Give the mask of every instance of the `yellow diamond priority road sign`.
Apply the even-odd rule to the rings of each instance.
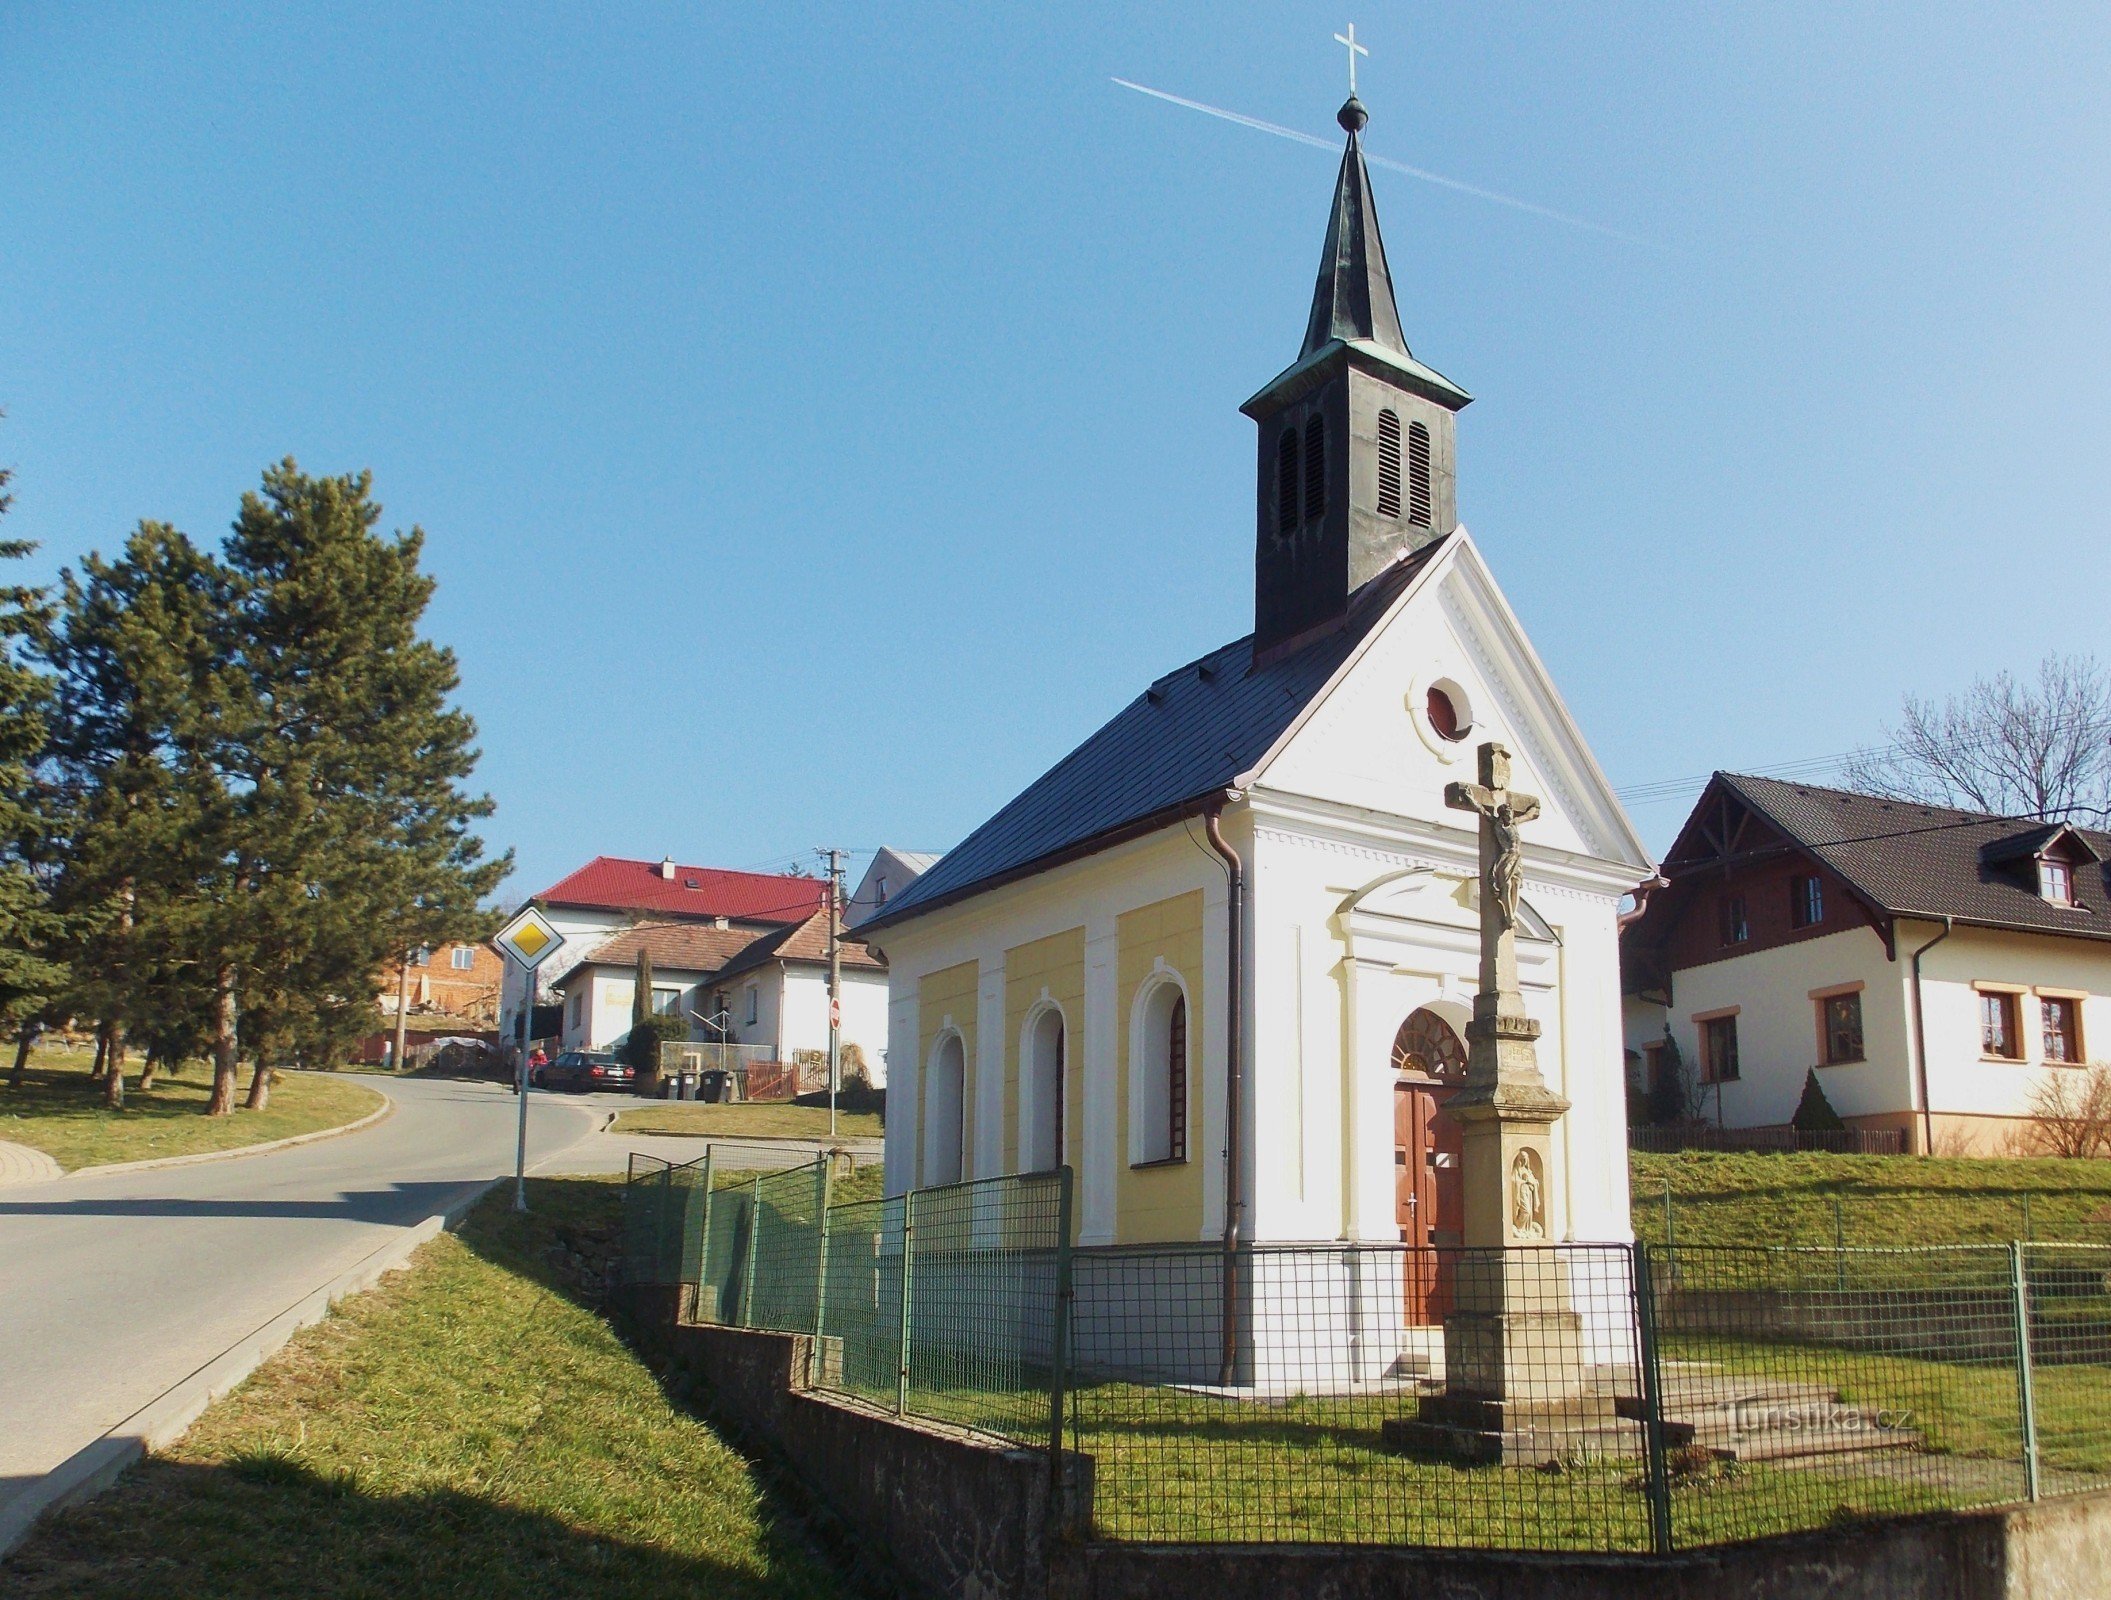
[[[494,936],[493,944],[522,966],[532,971],[564,942],[563,937],[539,910],[532,905],[523,909]]]

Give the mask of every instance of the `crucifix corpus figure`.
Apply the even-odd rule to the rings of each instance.
[[[1482,955],[1480,985],[1484,995],[1516,991],[1515,922],[1523,875],[1521,827],[1539,816],[1540,802],[1536,797],[1510,790],[1510,755],[1502,745],[1489,741],[1478,746],[1479,783],[1450,783],[1445,790],[1446,806],[1479,815],[1479,859],[1482,893]]]

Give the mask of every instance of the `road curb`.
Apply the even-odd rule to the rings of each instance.
[[[186,1155],[81,1167],[64,1173],[63,1177],[92,1176],[172,1168],[247,1157],[352,1134],[380,1122],[396,1110],[396,1101],[386,1090],[374,1085],[368,1085],[384,1102],[376,1110],[350,1123],[260,1143]]]
[[[795,1147],[830,1145],[837,1147],[883,1147],[884,1139],[878,1136],[843,1136],[831,1141],[827,1135],[756,1135],[713,1133],[689,1130],[614,1129],[612,1125],[604,1131],[617,1138],[667,1138],[690,1139],[721,1143]]]
[[[488,1180],[443,1212],[428,1216],[218,1355],[0,1507],[0,1558],[21,1543],[45,1514],[85,1501],[107,1488],[150,1450],[162,1448],[178,1440],[209,1406],[239,1385],[302,1329],[322,1320],[338,1301],[371,1288],[387,1274],[406,1265],[418,1248],[441,1232],[453,1229],[504,1177]]]

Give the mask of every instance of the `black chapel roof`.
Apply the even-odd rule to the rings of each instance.
[[[2111,857],[2111,834],[2076,828],[2071,830],[2083,848],[2073,876],[2074,907],[2053,905],[2038,894],[2030,857],[2065,828],[2036,818],[2006,817],[1741,774],[1717,773],[1714,781],[1741,799],[1850,884],[1870,904],[1892,915],[1939,920],[1945,915],[1967,924],[2111,940],[2111,893],[2101,861]]]
[[[861,938],[912,915],[1147,831],[1198,805],[1251,771],[1323,690],[1402,591],[1448,541],[1441,538],[1414,551],[1359,590],[1337,628],[1256,666],[1249,634],[1165,675],[971,834],[878,914],[858,926]]]

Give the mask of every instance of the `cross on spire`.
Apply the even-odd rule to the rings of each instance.
[[[1335,41],[1345,46],[1348,53],[1349,90],[1352,97],[1356,94],[1356,56],[1361,55],[1368,57],[1370,53],[1366,47],[1356,41],[1354,26],[1352,22],[1347,27],[1346,35],[1338,33],[1333,36]]]

